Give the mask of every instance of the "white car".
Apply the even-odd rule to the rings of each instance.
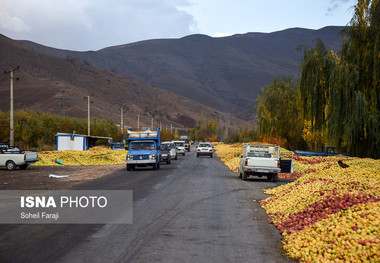
[[[175,145],[177,150],[177,154],[180,154],[185,155],[185,146],[183,141],[172,141]]]
[[[197,157],[202,156],[210,156],[211,158],[213,157],[213,153],[214,151],[212,146],[211,143],[199,143],[196,151],[197,153]]]
[[[177,151],[176,147],[174,143],[169,141],[166,141],[161,143],[162,144],[164,144],[169,146],[170,150],[171,159],[173,160],[173,159],[177,160]]]

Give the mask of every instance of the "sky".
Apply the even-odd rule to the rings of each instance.
[[[349,23],[353,15],[353,8],[356,4],[357,0],[236,0],[232,1],[222,0],[16,0],[0,0],[0,34],[16,40],[28,40],[50,47],[80,51],[97,50],[107,47],[135,42],[143,40],[162,38],[178,38],[193,34],[204,34],[214,37],[219,37],[250,32],[264,32],[268,33],[295,27],[317,29],[327,26],[344,26]]]

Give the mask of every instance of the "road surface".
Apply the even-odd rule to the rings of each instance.
[[[77,189],[90,190],[105,190],[118,189],[133,190],[133,223],[122,225],[0,225],[0,262],[259,262],[292,262],[285,257],[281,248],[281,236],[278,230],[269,223],[265,212],[259,205],[258,201],[267,197],[262,190],[285,182],[275,183],[252,177],[246,181],[242,181],[216,158],[198,157],[193,151],[172,161],[170,165],[162,164],[160,170],[155,171],[143,168],[133,171],[120,170],[108,176],[73,187]]]

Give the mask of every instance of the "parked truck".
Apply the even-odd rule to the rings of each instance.
[[[29,165],[34,163],[38,161],[38,156],[37,152],[26,152],[17,147],[11,147],[4,143],[0,143],[0,167],[5,167],[9,170],[13,170],[17,168],[18,167],[23,170],[27,168],[28,166]]]
[[[305,151],[297,150],[294,152],[298,155],[307,156],[335,156],[340,154],[335,147],[331,146],[324,146],[321,152]]]
[[[276,145],[258,144],[247,144],[243,143],[243,154],[239,156],[240,158],[239,165],[238,169],[239,177],[246,181],[249,176],[256,176],[261,177],[266,176],[268,181],[272,180],[277,183],[278,179],[278,173],[293,173],[293,153],[286,151],[281,152],[281,147]]]
[[[160,130],[158,127],[157,131],[146,130],[144,131],[130,131],[128,130],[127,134],[128,152],[126,158],[127,162],[126,166],[128,171],[133,170],[137,167],[147,167],[152,166],[154,170],[160,169],[160,149],[161,141]]]

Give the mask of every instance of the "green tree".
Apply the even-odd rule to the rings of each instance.
[[[300,97],[303,105],[303,115],[306,121],[311,121],[312,131],[318,131],[325,136],[325,141],[331,143],[353,155],[379,157],[380,153],[379,119],[380,73],[380,7],[377,1],[359,0],[355,8],[355,13],[348,27],[344,30],[345,36],[342,43],[342,49],[339,56],[325,47],[320,40],[314,48],[305,48],[303,61],[301,67],[302,72],[299,84]]]
[[[300,117],[299,110],[297,106],[297,99],[298,89],[294,82],[291,78],[275,79],[271,84],[262,89],[262,90],[256,101],[257,107],[256,109],[258,117],[260,133],[262,136],[269,137],[278,137],[286,139],[290,148],[303,144],[302,135],[302,120]]]

